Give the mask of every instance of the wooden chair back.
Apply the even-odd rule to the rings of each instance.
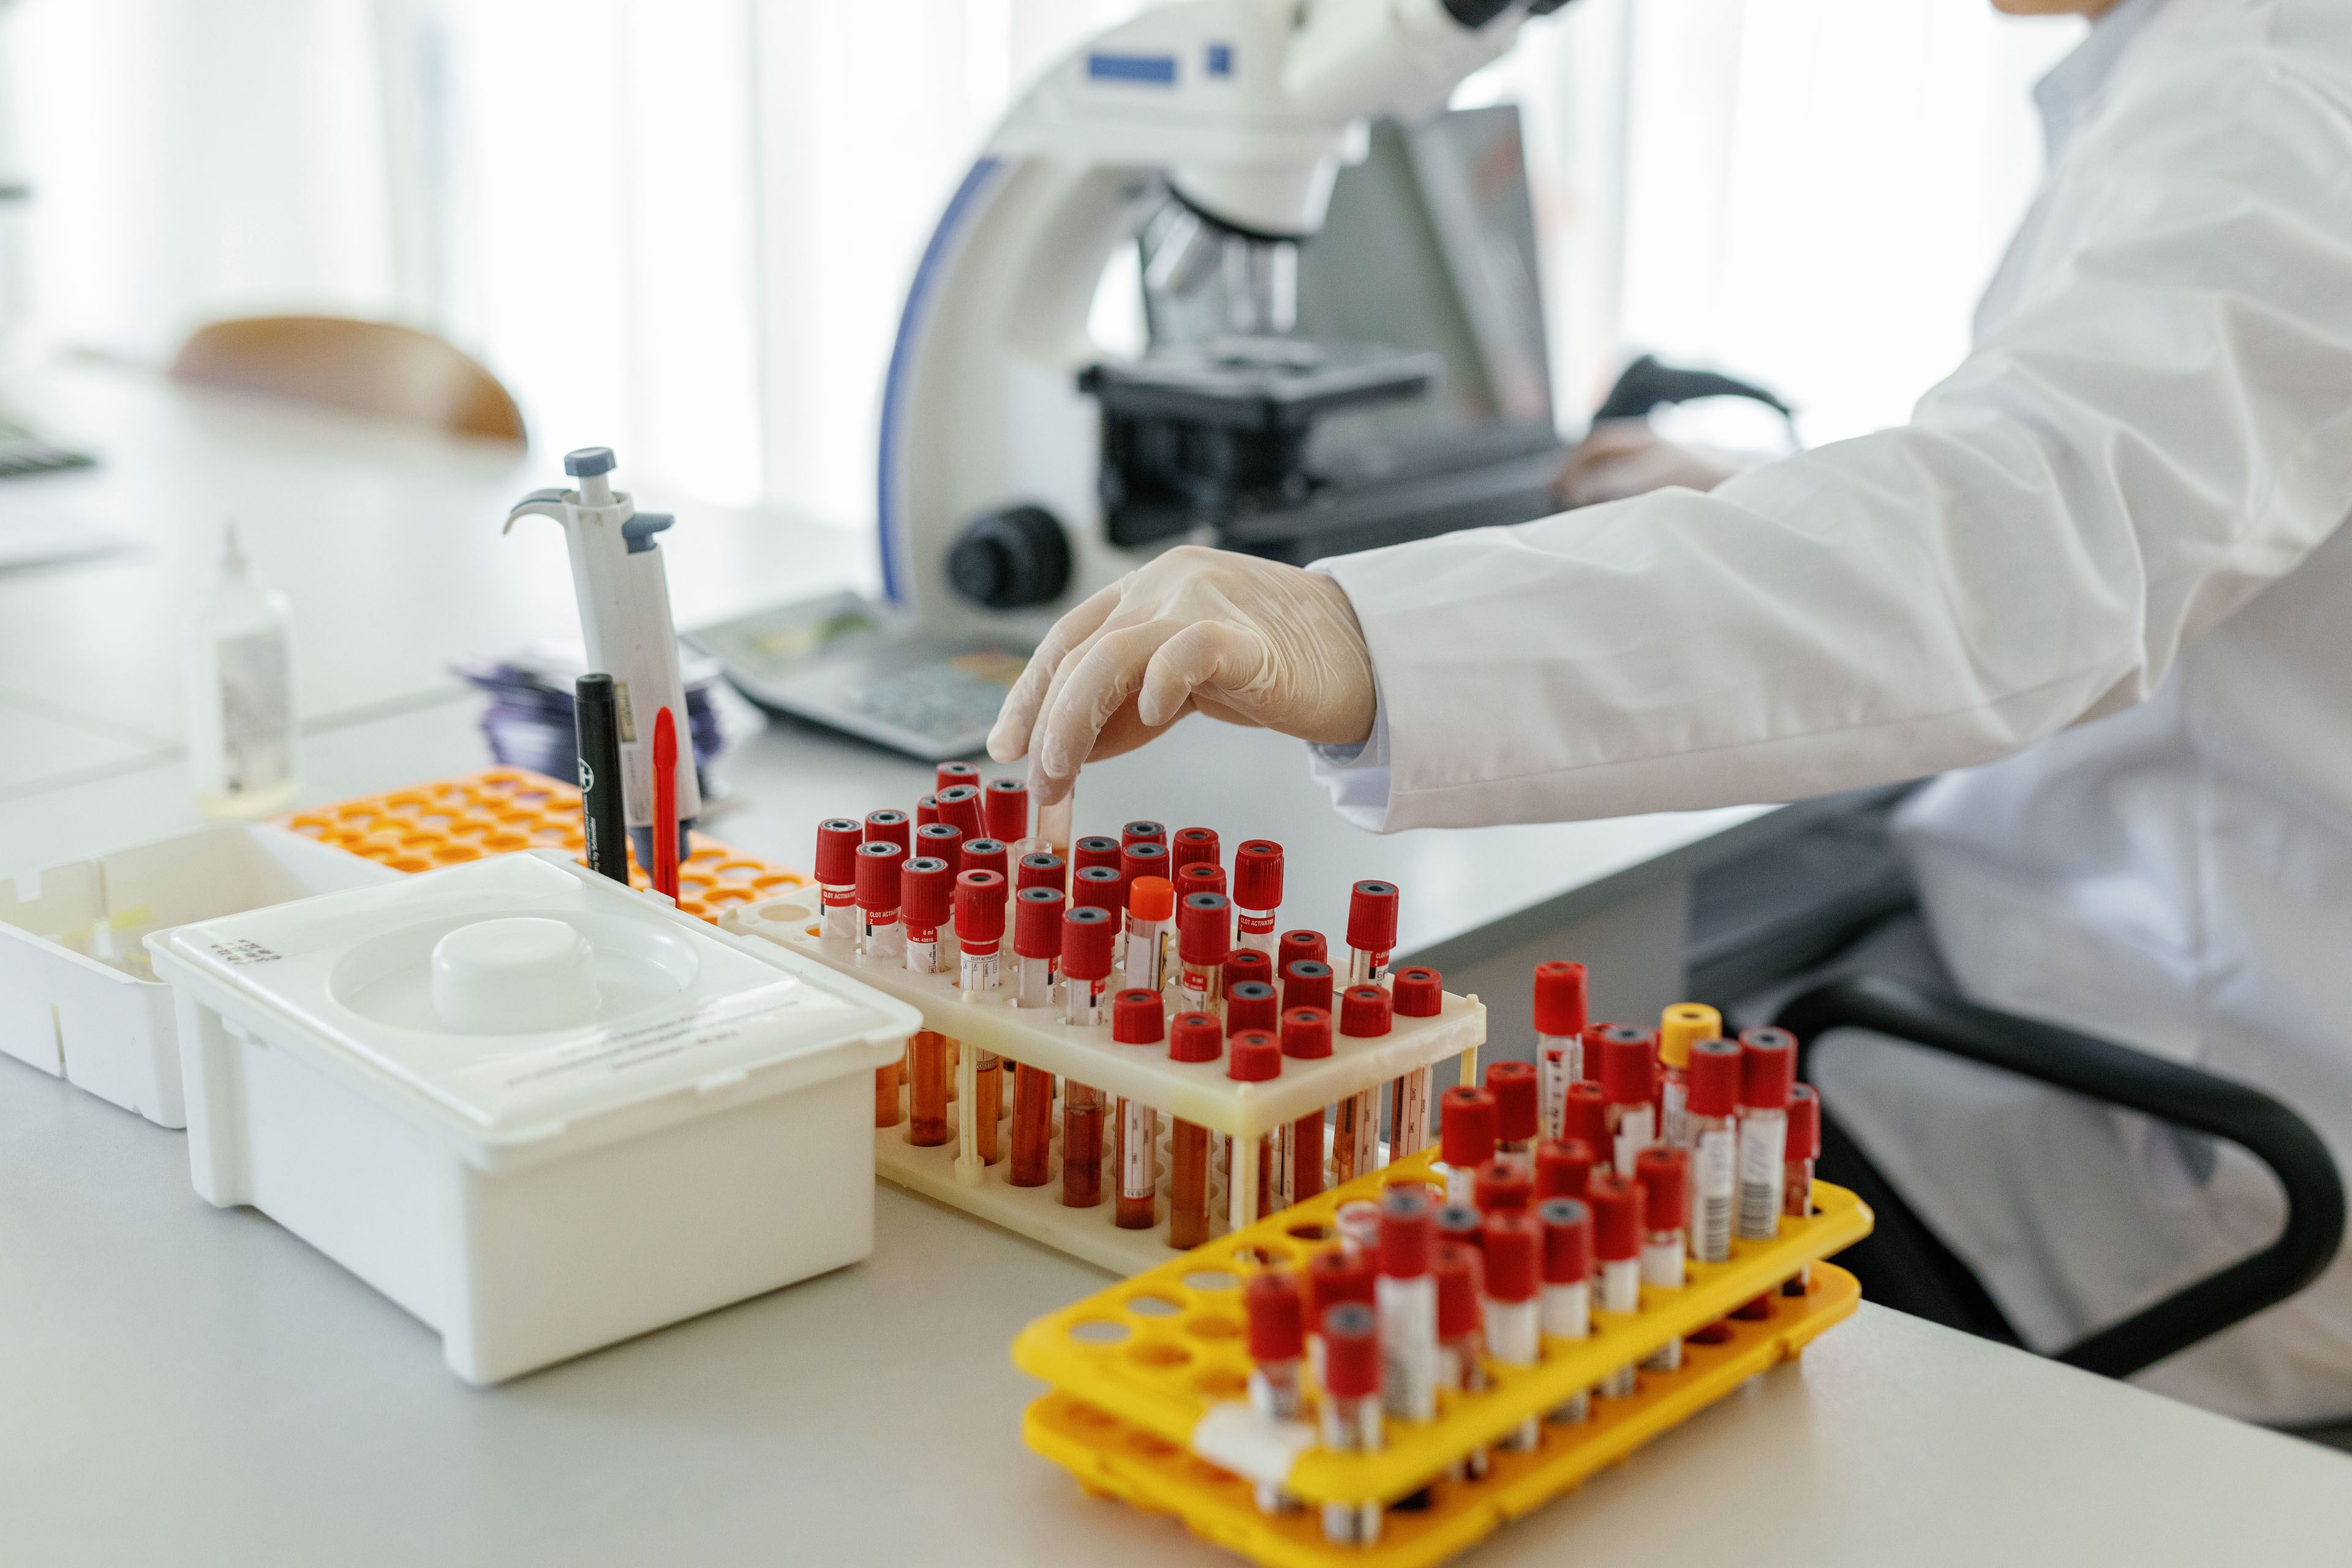
[[[394,323],[322,316],[291,315],[236,319],[211,323],[190,334],[169,371],[175,379],[431,426],[457,435],[523,443],[526,430],[516,402],[496,378],[467,354],[434,335]]]

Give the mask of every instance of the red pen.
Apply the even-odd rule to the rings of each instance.
[[[655,889],[675,900],[678,894],[678,826],[676,802],[677,795],[677,741],[672,710],[665,705],[657,712],[653,742],[654,797],[653,834],[655,855],[653,879]]]

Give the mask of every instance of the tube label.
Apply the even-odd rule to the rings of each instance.
[[[1647,1238],[1643,1242],[1640,1260],[1643,1283],[1662,1288],[1678,1288],[1685,1283],[1685,1240],[1683,1233],[1675,1231]]]
[[[821,885],[822,917],[820,933],[823,940],[844,940],[855,942],[859,934],[859,911],[855,900],[854,887],[844,885]]]
[[[1067,1025],[1079,1027],[1100,1026],[1104,1022],[1104,999],[1108,993],[1108,978],[1087,979],[1069,977],[1065,991],[1065,1018]]]
[[[1776,1237],[1781,1210],[1787,1116],[1780,1110],[1756,1110],[1742,1118],[1738,1141],[1738,1233],[1744,1239],[1770,1239]]]
[[[1212,983],[1211,971],[1188,965],[1180,970],[1179,991],[1183,1011],[1207,1011]]]
[[[1727,1123],[1697,1133],[1692,1171],[1696,1191],[1696,1253],[1701,1261],[1720,1262],[1729,1258],[1737,1177],[1736,1134]]]
[[[1274,910],[1254,910],[1236,906],[1236,945],[1255,949],[1274,957],[1276,943],[1276,915]]]
[[[1000,982],[999,954],[995,952],[975,952],[967,948],[961,955],[961,985],[965,992],[984,993],[996,989]]]
[[[939,947],[937,928],[906,926],[904,958],[907,973],[917,974],[931,974],[939,973]]]
[[[905,929],[898,917],[898,910],[864,910],[860,937],[861,952],[869,958],[896,962],[901,959],[905,947]]]
[[[1055,963],[1054,959],[1022,956],[1017,959],[1017,986],[1016,1005],[1023,1008],[1045,1008],[1051,1005]]]
[[[1671,1147],[1687,1150],[1692,1147],[1691,1119],[1687,1110],[1687,1085],[1679,1074],[1667,1076],[1664,1085],[1661,1099],[1663,1116],[1663,1141]]]
[[[1577,1048],[1580,1042],[1557,1037],[1538,1036],[1538,1067],[1541,1134],[1545,1139],[1556,1140],[1565,1135],[1565,1097],[1568,1087],[1578,1078]]]
[[[1614,1162],[1619,1174],[1629,1180],[1633,1178],[1635,1155],[1656,1142],[1654,1128],[1654,1108],[1647,1102],[1615,1107],[1621,1113],[1614,1142]]]
[[[1156,1186],[1157,1169],[1156,1146],[1157,1117],[1153,1110],[1132,1100],[1121,1100],[1121,1133],[1123,1152],[1121,1196],[1130,1199],[1145,1199],[1152,1196]]]

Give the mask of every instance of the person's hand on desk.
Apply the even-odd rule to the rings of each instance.
[[[1372,669],[1362,633],[1346,594],[1328,576],[1249,556],[1186,545],[1171,550],[1078,605],[1054,626],[1009,694],[989,739],[989,752],[1001,763],[1027,755],[1041,805],[1063,798],[1084,763],[1132,751],[1195,710],[1228,722],[1272,728],[1307,741],[1330,744],[1360,743],[1371,732],[1376,703]]]
[[[1727,455],[1679,445],[1657,435],[1646,419],[1610,419],[1596,424],[1566,460],[1552,484],[1552,498],[1564,510],[1623,499],[1675,485],[1706,492],[1741,470],[1738,463]]]

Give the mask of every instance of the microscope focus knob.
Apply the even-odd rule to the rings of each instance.
[[[1019,505],[981,514],[969,522],[947,558],[948,575],[957,590],[967,598],[991,608],[1008,609],[1052,602],[1065,591],[1071,574],[1070,550],[1065,530],[1052,513],[1036,505]]]

